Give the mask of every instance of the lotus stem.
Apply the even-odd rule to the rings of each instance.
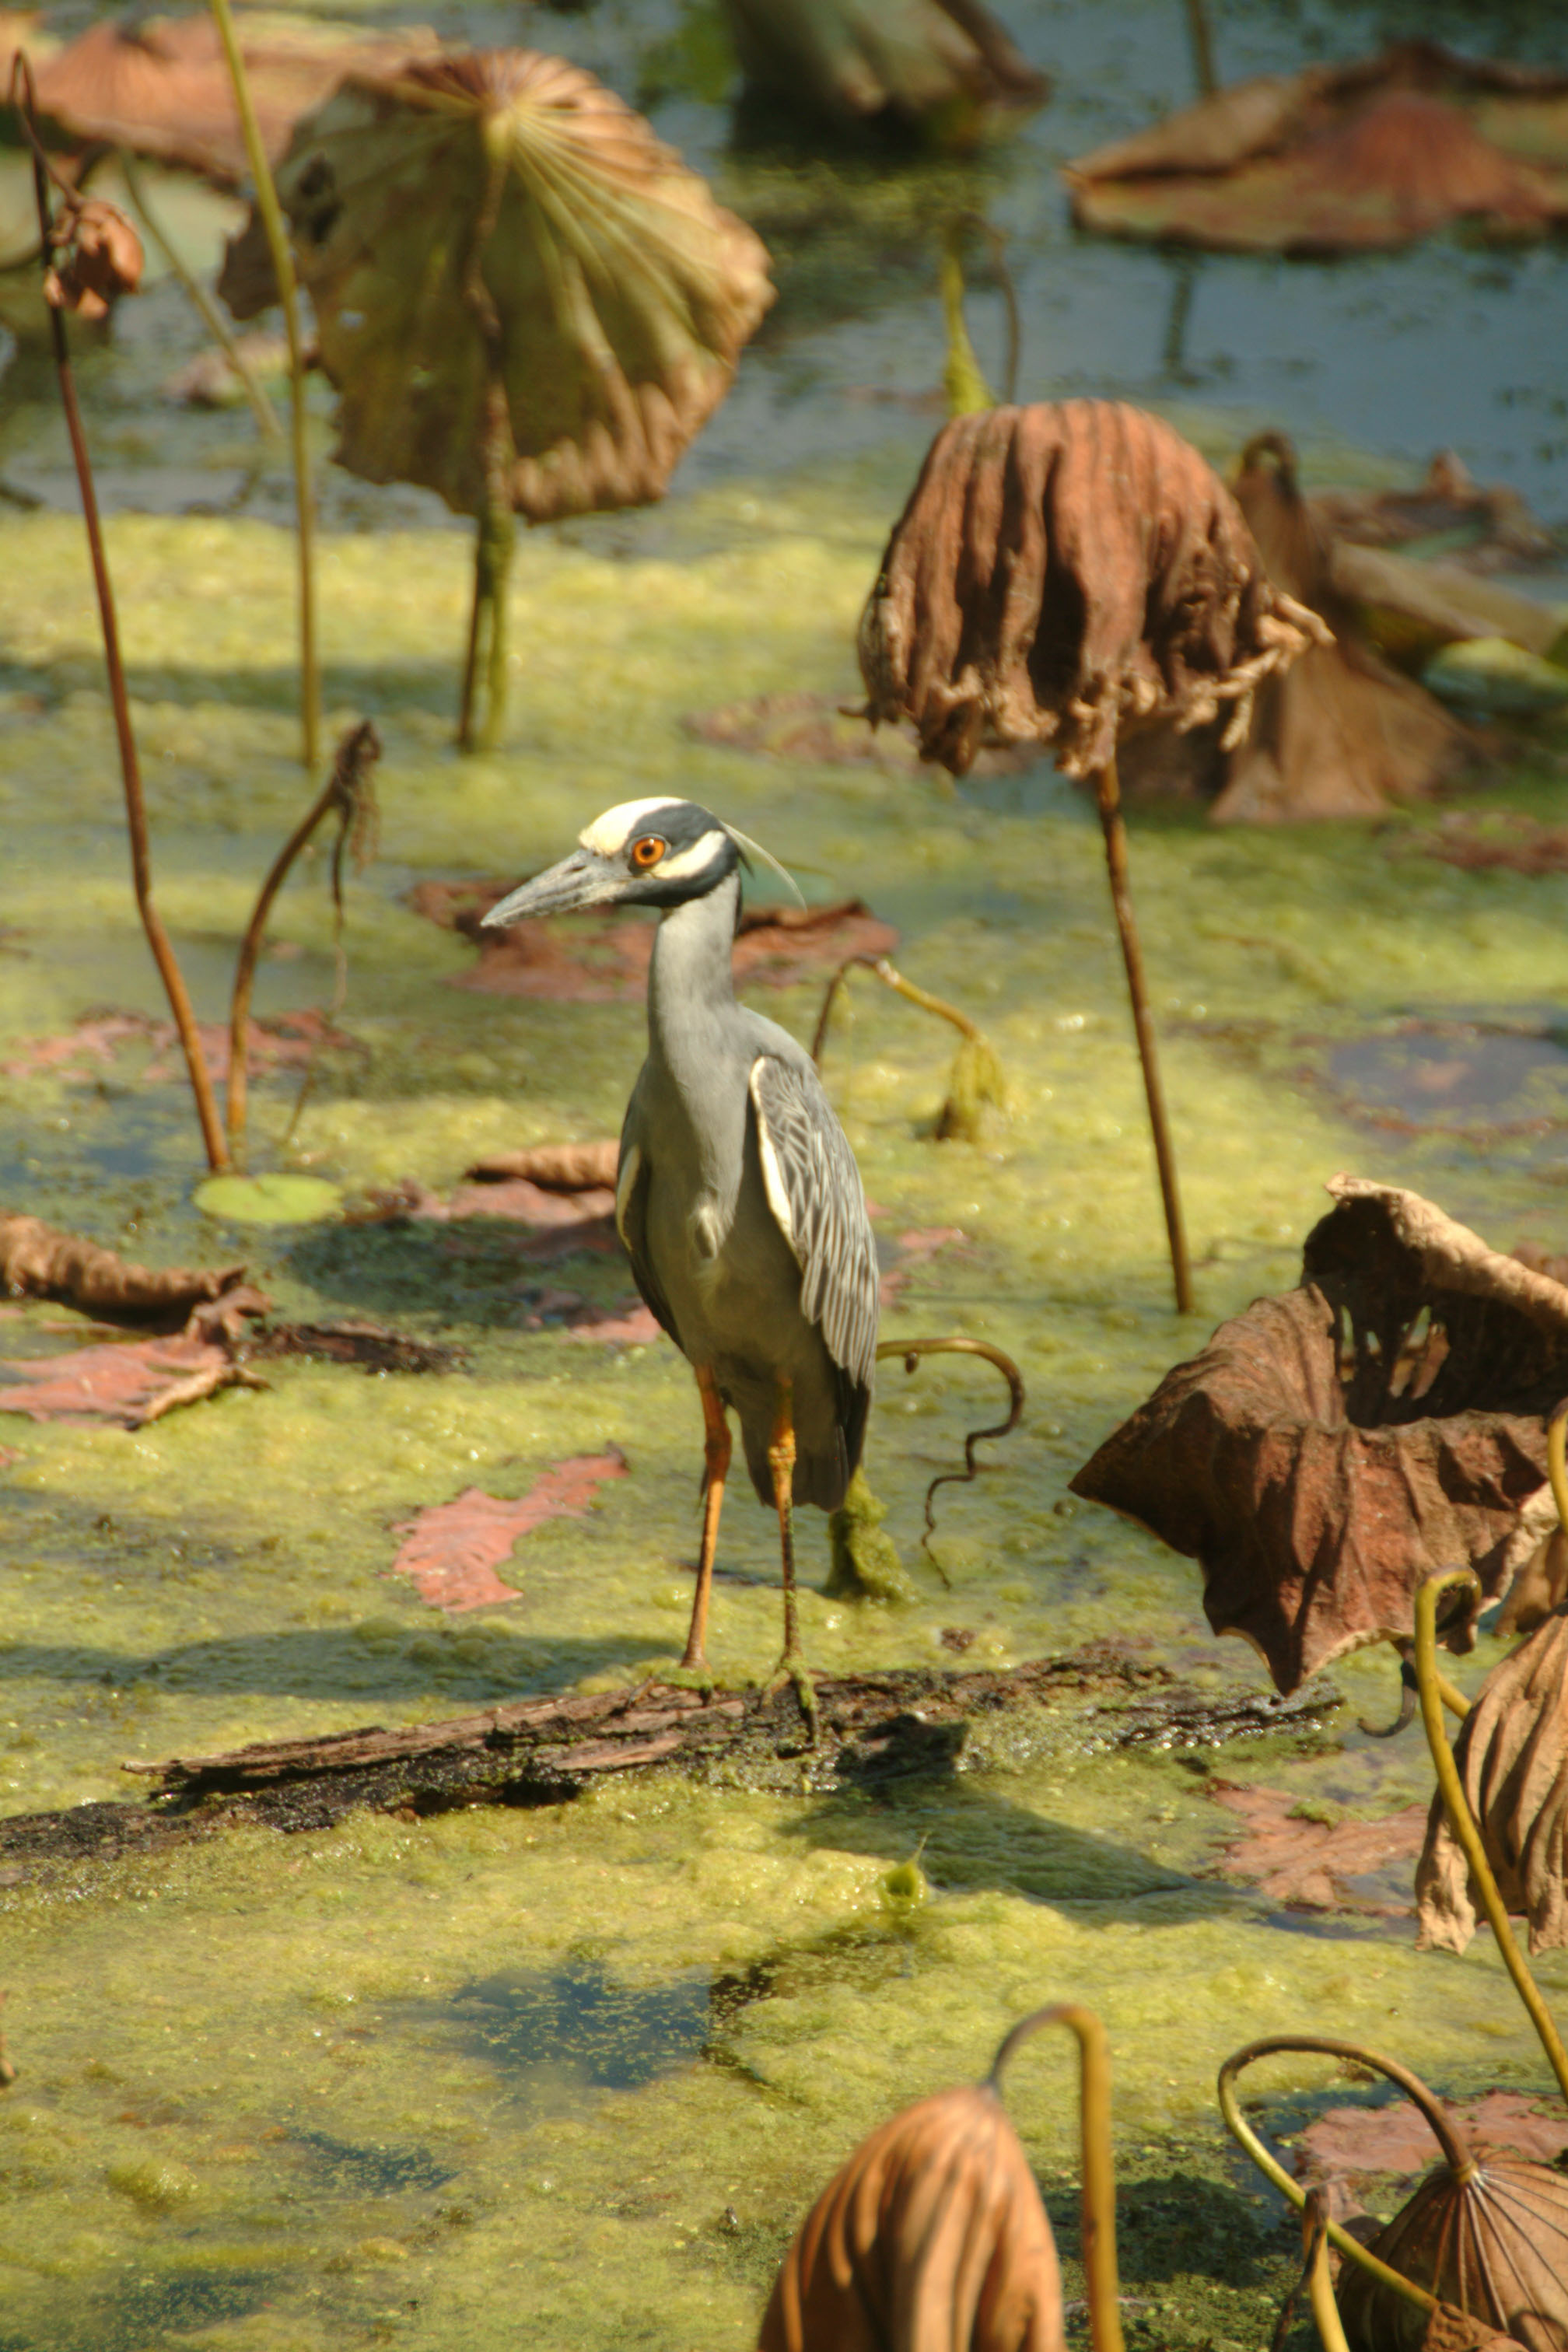
[[[1382,2072],[1413,2099],[1437,2137],[1447,2160],[1458,2169],[1474,2167],[1471,2153],[1449,2117],[1418,2079],[1403,2067],[1353,2043],[1313,2036],[1277,2036],[1255,2041],[1226,2060],[1216,2082],[1218,2102],[1226,2126],[1254,2163],[1299,2211],[1306,2210],[1307,2193],[1278,2161],[1252,2129],[1241,2111],[1235,2082],[1243,2069],[1264,2056],[1295,2052],[1347,2058]],[[1375,2256],[1331,2219],[1325,2221],[1325,2234],[1342,2254],[1348,2255],[1378,2280],[1428,2312],[1437,2309],[1437,2298]]]
[[[165,991],[184,1053],[210,1171],[221,1171],[229,1165],[215,1096],[189,996],[173,946],[153,898],[149,834],[140,768],[119,639],[117,615],[89,454],[76,394],[63,310],[52,302],[48,307],[55,362],[78,479],[100,619],[108,681],[121,761],[135,897],[143,929]],[[36,93],[30,64],[20,51],[13,61],[10,95],[31,146],[43,267],[49,267],[53,225],[49,170],[35,125]]]
[[[485,372],[480,453],[481,484],[476,549],[474,599],[462,690],[458,740],[462,751],[490,750],[497,744],[504,720],[507,697],[507,593],[515,538],[512,479],[516,453],[504,374],[505,347],[499,310],[483,274],[483,257],[496,227],[506,179],[508,151],[504,128],[487,133],[487,186],[465,266],[462,296],[479,334]],[[486,679],[485,716],[477,728],[473,718],[482,662]]]
[[[1547,1431],[1547,1453],[1549,1477],[1561,1527],[1568,1535],[1568,1467],[1565,1464],[1565,1449],[1568,1445],[1568,1402],[1556,1408],[1549,1422]]]
[[[1116,2195],[1110,2122],[1110,2070],[1108,2041],[1101,2022],[1092,2011],[1075,2003],[1049,2005],[1024,2019],[1009,2032],[998,2050],[987,2080],[992,2089],[998,2089],[1003,2070],[1018,2045],[1044,2025],[1063,2024],[1077,2036],[1080,2055],[1080,2116],[1082,2181],[1082,2252],[1089,2306],[1092,2352],[1125,2352],[1120,2315],[1120,2287],[1116,2247]]]
[[[1390,1637],[1390,1644],[1401,1660],[1401,1695],[1399,1711],[1390,1725],[1377,1726],[1364,1717],[1358,1719],[1361,1730],[1368,1736],[1381,1739],[1392,1738],[1405,1730],[1415,1718],[1418,1693],[1414,1664],[1414,1644],[1407,1637]],[[1469,1713],[1470,1703],[1460,1690],[1439,1673],[1435,1675],[1435,1681],[1444,1706],[1461,1721]]]
[[[264,385],[216,302],[184,262],[152,210],[130,150],[116,150],[118,163],[136,213],[167,266],[229,362],[242,386],[259,430],[275,444],[283,441],[282,428]]]
[[[301,764],[310,772],[318,766],[321,728],[321,686],[316,639],[314,572],[314,508],[310,464],[304,344],[300,323],[297,281],[286,227],[258,125],[229,0],[210,0],[229,71],[257,202],[269,252],[289,345],[291,404],[291,436],[297,526],[301,721]]]
[[[876,1353],[878,1360],[901,1357],[907,1373],[912,1374],[922,1357],[933,1354],[964,1354],[981,1357],[1001,1371],[1009,1388],[1010,1411],[1004,1422],[968,1432],[964,1440],[965,1468],[959,1472],[939,1474],[929,1485],[925,1497],[923,1546],[928,1547],[934,1529],[933,1505],[935,1494],[942,1484],[973,1482],[982,1467],[975,1460],[974,1448],[979,1442],[1006,1437],[1017,1425],[1026,1402],[1023,1376],[1015,1361],[995,1345],[970,1338],[957,1335],[879,1344]]]
[[[1121,811],[1118,769],[1113,756],[1095,775],[1096,796],[1104,837],[1110,891],[1117,922],[1146,1096],[1169,1243],[1177,1312],[1184,1315],[1194,1311],[1195,1304],[1173,1152],[1157,1060],[1153,1022],[1147,997],[1142,955],[1131,896],[1126,831]]]
[[[345,830],[354,807],[363,769],[380,757],[381,745],[373,724],[364,721],[341,738],[331,773],[321,792],[278,854],[259,892],[237,955],[230,1013],[230,1052],[226,1108],[229,1145],[237,1163],[243,1164],[247,1113],[247,1044],[249,1013],[255,971],[271,908],[294,863],[324,817],[336,805],[345,816]]]
[[[1206,13],[1206,0],[1185,0],[1185,9],[1195,78],[1200,96],[1205,98],[1214,96],[1218,87],[1214,59],[1212,40]]]
[[[1312,2310],[1324,2352],[1350,2352],[1344,2329],[1333,2292],[1328,2259],[1328,2238],[1322,2190],[1314,2189],[1308,2196],[1304,2219],[1307,2282]]]
[[[1000,1061],[977,1024],[959,1008],[909,982],[886,958],[859,955],[846,960],[830,977],[813,1038],[812,1057],[820,1070],[832,1015],[850,970],[863,967],[908,1001],[956,1027],[963,1039],[950,1075],[949,1091],[933,1129],[937,1139],[973,1139],[982,1107],[989,1103],[1000,1108],[1005,1103],[1005,1088]]]
[[[1436,1572],[1426,1579],[1415,1593],[1415,1664],[1424,1724],[1451,1830],[1465,1853],[1500,1955],[1538,2034],[1564,2100],[1568,2102],[1568,2053],[1517,1942],[1446,1735],[1436,1683],[1436,1643],[1437,1601],[1444,1592],[1465,1584],[1479,1601],[1481,1595],[1480,1580],[1470,1568],[1457,1568]]]

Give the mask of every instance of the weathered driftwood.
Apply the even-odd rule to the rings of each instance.
[[[793,1690],[700,1693],[652,1680],[630,1690],[531,1698],[434,1723],[394,1728],[374,1726],[318,1738],[264,1742],[217,1754],[130,1764],[126,1769],[158,1784],[152,1803],[100,1803],[0,1821],[0,1886],[68,1864],[139,1851],[245,1821],[288,1831],[322,1829],[356,1808],[423,1815],[476,1803],[545,1804],[567,1801],[602,1773],[676,1768],[696,1778],[794,1790],[879,1786],[907,1775],[947,1775],[961,1768],[971,1727],[1010,1711],[1076,1696],[1084,1698],[1080,1746],[1204,1748],[1273,1731],[1310,1729],[1338,1701],[1322,1687],[1303,1702],[1195,1690],[1113,1641],[1003,1672],[912,1670],[817,1680],[818,1737],[811,1745]]]

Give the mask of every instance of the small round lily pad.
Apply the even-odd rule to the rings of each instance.
[[[262,1224],[295,1224],[317,1221],[336,1213],[342,1198],[342,1188],[325,1179],[303,1174],[281,1172],[257,1175],[220,1174],[206,1179],[195,1189],[195,1202],[205,1213],[222,1221]]]

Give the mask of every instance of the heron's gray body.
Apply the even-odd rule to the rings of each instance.
[[[837,1508],[860,1456],[873,1376],[877,1317],[876,1254],[855,1161],[809,1056],[784,1029],[735,1002],[730,964],[741,889],[736,875],[663,916],[653,955],[648,994],[649,1053],[630,1099],[622,1136],[617,1218],[643,1297],[693,1364],[708,1368],[740,1422],[748,1468],[760,1500],[774,1498],[768,1454],[781,1381],[791,1386],[796,1449],[793,1499]]]

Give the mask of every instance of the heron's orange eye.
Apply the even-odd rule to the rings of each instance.
[[[634,844],[631,852],[631,863],[639,870],[648,870],[657,865],[665,854],[668,845],[660,836],[647,835],[640,838]]]

